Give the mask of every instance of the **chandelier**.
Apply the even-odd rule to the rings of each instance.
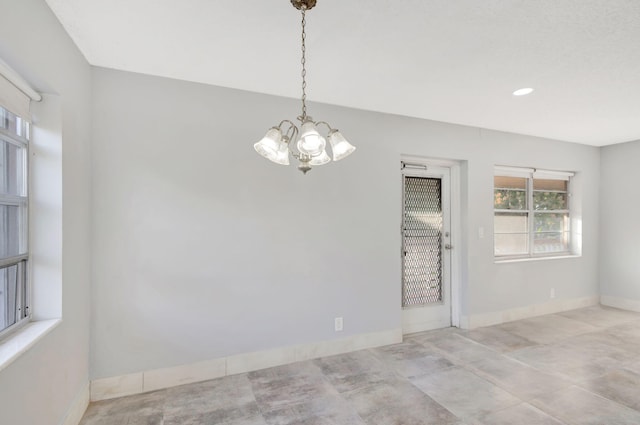
[[[307,115],[306,98],[306,34],[305,30],[306,22],[306,11],[312,9],[316,4],[316,0],[291,0],[292,6],[301,11],[302,19],[301,23],[302,31],[302,57],[301,61],[302,67],[302,114],[297,118],[300,122],[300,130],[291,120],[282,120],[278,126],[271,127],[260,141],[254,144],[255,150],[264,157],[278,164],[289,165],[291,156],[299,161],[298,169],[305,174],[314,166],[324,165],[332,161],[338,161],[350,155],[356,148],[350,144],[338,130],[333,128],[325,121],[314,122],[312,117]],[[325,127],[328,132],[327,137],[331,146],[332,157],[328,155],[326,139],[318,131],[318,127]]]

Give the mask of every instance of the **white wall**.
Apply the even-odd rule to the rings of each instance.
[[[640,156],[640,141],[636,141],[601,148],[601,169],[602,177],[600,186],[601,196],[601,218],[600,222],[601,234],[600,277],[601,293],[603,297],[603,303],[640,311],[640,222],[638,218],[638,209],[640,209],[640,170],[637,163]]]
[[[293,167],[276,166],[257,155],[251,145],[283,118],[294,119],[299,113],[299,101],[289,99],[97,68],[93,74],[93,269],[91,343],[91,378],[101,378],[272,348],[400,328],[400,242],[401,184],[399,162],[402,154],[463,160],[462,310],[465,316],[483,315],[548,302],[552,286],[559,301],[597,296],[598,204],[599,153],[597,148],[415,119],[311,103],[310,115],[336,125],[359,149],[344,161],[314,169],[305,177]],[[579,191],[577,212],[583,228],[583,255],[579,258],[507,264],[493,264],[492,178],[494,164],[577,171]],[[345,330],[339,335],[333,332],[333,317],[343,315]],[[484,226],[487,237],[478,239],[478,228]]]
[[[90,67],[60,25],[43,0],[0,0],[0,57],[23,76],[37,91],[54,94],[45,99],[45,103],[36,106],[36,121],[40,119],[46,126],[43,131],[62,129],[62,199],[33,206],[49,216],[49,223],[58,223],[56,228],[45,230],[47,240],[58,240],[57,252],[52,252],[50,258],[45,255],[46,249],[38,251],[36,261],[54,261],[40,266],[58,268],[57,275],[61,275],[62,287],[50,292],[54,302],[38,310],[42,297],[35,297],[36,317],[60,316],[60,293],[63,322],[25,354],[0,372],[0,423],[15,425],[49,425],[61,423],[73,402],[85,391],[88,380],[90,245],[90,109]],[[63,122],[53,123],[39,114],[49,108],[57,109]],[[40,158],[40,163],[59,172],[60,159]],[[39,145],[37,153],[59,155],[54,148],[49,151]],[[48,282],[35,281],[34,285],[59,284],[60,280]]]

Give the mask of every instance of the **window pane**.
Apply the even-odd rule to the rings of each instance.
[[[569,232],[545,232],[543,233],[536,233],[534,239],[534,253],[546,253],[569,252]]]
[[[497,209],[527,210],[527,200],[526,191],[514,190],[498,189],[494,189],[494,208]]]
[[[528,213],[500,213],[495,213],[494,218],[494,233],[528,233]]]
[[[534,191],[533,196],[534,210],[563,210],[568,209],[568,198],[567,193],[557,192],[548,192]]]
[[[0,270],[0,331],[16,323],[20,316],[18,311],[22,306],[19,300],[19,293],[20,282],[18,270],[19,266],[15,265],[1,269]]]
[[[24,122],[21,118],[1,107],[0,108],[0,128],[4,129],[11,133],[19,136],[23,136],[23,126]]]
[[[0,193],[19,196],[26,196],[24,177],[24,173],[26,149],[0,139]]]
[[[498,176],[494,176],[494,188],[513,189],[517,189],[526,190],[527,186],[527,178],[516,177]]]
[[[534,190],[540,190],[545,191],[543,190],[554,191],[567,191],[568,185],[568,181],[564,180],[544,179],[533,179],[533,186]]]
[[[528,253],[528,247],[529,243],[528,234],[524,233],[515,233],[511,234],[494,234],[494,253],[496,256],[526,254]]]
[[[21,240],[23,240],[21,232],[22,226],[22,216],[20,207],[12,205],[0,205],[0,258],[6,258],[16,256],[25,253],[24,247],[22,247]]]
[[[512,255],[527,254],[529,250],[528,223],[528,213],[495,213],[494,218],[494,255]]]
[[[534,218],[534,230],[536,233],[541,232],[561,232],[568,231],[569,223],[569,214],[543,213],[535,213]]]

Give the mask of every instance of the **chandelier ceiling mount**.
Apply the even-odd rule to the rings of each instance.
[[[309,10],[313,8],[316,5],[317,1],[315,0],[291,0],[292,5],[297,9],[300,10],[304,9]]]

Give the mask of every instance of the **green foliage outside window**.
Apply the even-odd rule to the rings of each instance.
[[[526,191],[522,190],[496,189],[494,191],[494,208],[497,209],[523,210],[527,210],[527,200]]]
[[[533,202],[535,210],[564,210],[568,208],[567,203],[567,194],[562,192],[548,192],[534,191],[533,196]]]

